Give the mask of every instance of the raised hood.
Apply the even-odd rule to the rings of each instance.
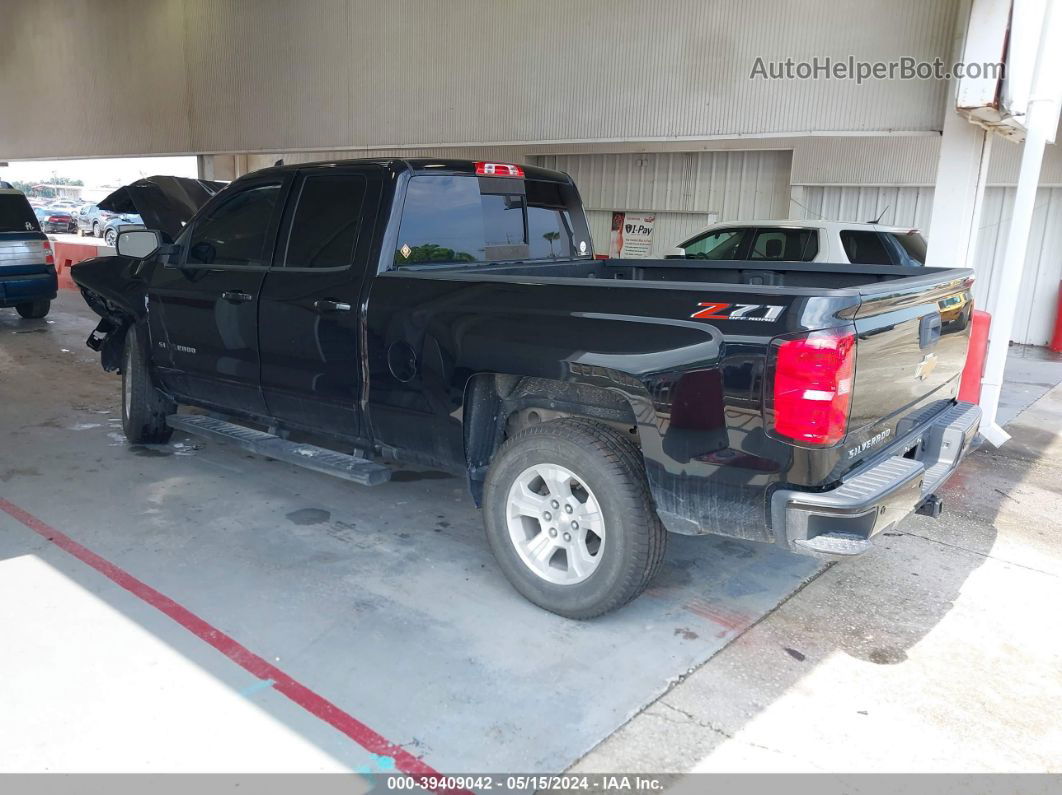
[[[138,180],[113,192],[99,202],[99,208],[113,212],[139,215],[147,228],[165,233],[172,241],[179,235],[184,226],[199,209],[228,183],[162,175],[157,175]]]

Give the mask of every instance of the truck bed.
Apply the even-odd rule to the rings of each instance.
[[[673,282],[677,285],[696,283],[812,288],[830,290],[867,286],[904,279],[921,278],[931,279],[946,275],[951,269],[881,265],[864,265],[821,263],[748,261],[717,261],[677,259],[637,260],[606,259],[602,260],[572,260],[553,263],[532,263],[485,265],[455,265],[449,268],[430,267],[433,273],[445,272],[550,278],[580,278],[661,282]]]

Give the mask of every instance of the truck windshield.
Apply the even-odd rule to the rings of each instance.
[[[24,195],[20,193],[0,193],[0,233],[39,231],[39,225],[32,209]]]
[[[572,185],[559,182],[507,177],[422,175],[412,177],[408,184],[394,262],[399,267],[445,264],[541,261],[593,257],[585,218],[577,192]]]

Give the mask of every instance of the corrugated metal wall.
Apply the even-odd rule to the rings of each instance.
[[[1059,283],[1062,278],[1062,187],[1041,187],[1038,192],[1019,299],[1020,310],[1012,332],[1012,340],[1022,343],[1044,345],[1050,340],[1056,317]],[[803,217],[856,221],[872,219],[888,207],[882,223],[919,227],[924,230],[928,227],[933,201],[933,189],[926,187],[863,187],[807,186],[803,190]],[[995,186],[986,188],[975,259],[977,279],[973,293],[979,305],[986,306],[998,286],[995,280],[999,276],[1013,204],[1014,187]]]
[[[569,173],[578,185],[589,216],[595,248],[600,253],[607,253],[612,211],[656,211],[657,219],[654,235],[654,256],[665,256],[678,243],[704,228],[716,218],[720,220],[785,218],[788,211],[790,165],[791,153],[787,151],[724,151],[718,152],[546,155],[534,158],[541,166]]]
[[[865,61],[948,58],[960,0],[747,0],[740,2],[609,0],[511,0],[507,2],[408,0],[316,0],[297,4],[286,0],[107,0],[3,0],[0,62],[0,159],[175,153],[246,152],[374,147],[578,141],[695,140],[726,136],[941,129],[946,84],[929,80],[750,80],[756,59],[846,58],[855,52]]]
[[[932,185],[935,181],[940,148],[940,136],[902,136],[886,137],[807,137],[780,145],[794,147],[792,183],[798,185]],[[992,147],[987,185],[1014,185],[1017,179],[1023,145],[997,138]],[[1045,149],[1040,184],[1062,184],[1062,144],[1056,144]],[[1062,122],[1055,140],[1062,142]]]

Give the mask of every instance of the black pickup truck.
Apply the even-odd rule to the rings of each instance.
[[[154,177],[126,187],[113,206],[139,212],[153,231],[127,231],[118,238],[118,254],[75,265],[71,275],[102,320],[88,340],[107,370],[122,372],[124,431],[131,442],[166,442],[174,428],[228,440],[266,455],[371,485],[389,478],[388,459],[460,472],[484,515],[487,540],[509,581],[529,600],[561,615],[585,619],[619,607],[645,589],[663,559],[667,532],[720,535],[778,544],[799,553],[852,554],[869,549],[872,537],[915,510],[936,515],[942,506],[934,493],[956,468],[979,428],[979,409],[955,400],[970,333],[955,306],[970,302],[970,270],[763,261],[596,260],[576,186],[567,175],[528,166],[465,161],[384,159],[279,166],[249,174],[226,186]]]

